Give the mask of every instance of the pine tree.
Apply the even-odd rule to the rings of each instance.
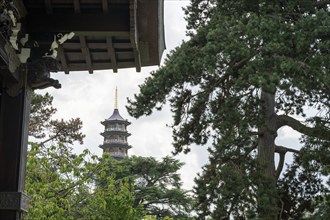
[[[307,157],[304,152],[311,151],[318,155],[329,151],[330,131],[330,69],[329,41],[330,9],[328,1],[310,1],[288,0],[270,1],[262,0],[256,1],[240,0],[234,1],[212,0],[193,0],[185,10],[189,39],[170,53],[162,67],[151,74],[140,87],[140,92],[127,108],[132,116],[138,117],[151,114],[154,109],[160,110],[167,100],[171,103],[173,115],[173,133],[175,152],[189,152],[189,145],[194,144],[205,145],[211,138],[213,145],[210,149],[210,163],[204,167],[204,171],[197,180],[196,191],[200,200],[200,214],[203,218],[210,214],[216,219],[227,219],[231,216],[242,218],[276,219],[283,215],[283,203],[279,188],[284,185],[279,181],[287,152],[297,154],[296,162],[301,166],[316,162],[324,171],[329,163],[314,156],[311,160],[303,162]],[[288,126],[302,134],[303,153],[286,146],[276,146],[275,141],[278,129]],[[281,161],[276,168],[274,157],[277,152]],[[307,210],[298,210],[296,205],[284,204],[301,213]]]

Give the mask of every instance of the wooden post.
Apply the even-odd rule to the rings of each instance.
[[[21,77],[19,83],[14,83],[2,82],[0,100],[0,219],[13,220],[21,219],[22,212],[27,211],[28,201],[28,197],[23,193],[26,169],[28,130],[31,99],[31,90],[27,83],[27,70],[23,66],[19,72]]]

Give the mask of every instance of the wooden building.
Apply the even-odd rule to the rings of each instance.
[[[87,70],[92,73],[93,70],[106,69],[113,69],[115,73],[120,68],[135,67],[138,73],[142,66],[159,65],[162,53],[165,47],[164,40],[163,15],[163,2],[160,0],[51,0],[23,0],[29,13],[27,16],[27,30],[39,44],[42,49],[47,51],[54,38],[60,39],[61,35],[72,32],[75,34],[72,39],[67,40],[63,45],[59,46],[59,54],[58,58],[61,64],[61,69],[67,73],[70,71]]]
[[[56,72],[87,71],[92,74],[94,70],[111,69],[116,72],[121,68],[127,68],[134,67],[138,73],[142,66],[159,65],[162,54],[165,47],[163,17],[163,0],[0,0],[0,7],[0,219],[20,219],[22,212],[27,211],[28,196],[24,194],[24,188],[28,126],[32,90],[45,88],[51,86],[60,88],[60,83],[56,80],[50,78],[50,72]]]

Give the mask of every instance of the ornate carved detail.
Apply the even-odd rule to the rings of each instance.
[[[0,4],[0,32],[5,38],[5,39],[9,40],[11,35],[12,35],[12,28],[16,26],[16,18],[20,17],[19,14],[19,13],[12,0],[2,0]]]
[[[27,212],[28,210],[28,203],[29,197],[25,194],[21,192],[0,192],[0,210],[14,210]]]
[[[49,50],[50,51],[45,54],[45,57],[51,57],[55,59],[57,58],[58,50],[59,45],[63,44],[65,42],[70,39],[74,37],[75,33],[73,32],[69,32],[71,33],[64,34],[60,33],[56,35],[54,35],[54,39]]]
[[[32,89],[43,89],[52,86],[56,88],[61,88],[61,85],[58,80],[53,80],[55,79],[50,78],[50,72],[56,72],[61,69],[60,68],[58,61],[50,57],[43,57],[41,58],[32,60],[31,62],[27,63],[28,71],[28,82]]]

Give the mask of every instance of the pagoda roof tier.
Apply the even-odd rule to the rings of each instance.
[[[105,131],[101,133],[100,134],[105,137],[108,136],[115,135],[119,135],[127,137],[128,137],[132,135],[126,131],[113,130],[111,131]]]
[[[121,68],[126,68],[135,67],[137,72],[141,72],[141,67],[146,66],[159,65],[165,46],[163,12],[164,0],[86,0],[80,1],[76,0],[72,1],[64,0],[23,0],[27,12],[26,21],[26,31],[38,45],[38,53],[43,53],[48,52],[55,37],[59,39],[66,34],[71,33],[75,35],[58,45],[57,58],[61,65],[60,70],[66,72],[87,70],[91,73],[96,70],[112,69],[115,73]]]
[[[118,109],[116,108],[115,107],[113,114],[111,115],[109,119],[106,120],[113,121],[114,120],[125,121],[125,120],[120,114]]]
[[[120,114],[118,109],[116,108],[115,107],[113,114],[107,119],[105,121],[101,122],[101,124],[106,125],[108,124],[119,123],[127,125],[128,125],[132,124],[127,120],[123,118]]]
[[[129,125],[132,123],[127,120],[122,120],[124,121],[120,120],[110,120],[106,119],[106,120],[101,122],[101,124],[105,126],[111,124],[116,124],[114,123]]]
[[[114,124],[116,123],[120,124],[129,125],[132,123],[126,120],[123,121],[119,120],[113,120],[111,121],[107,119],[103,121],[101,121],[101,124],[105,126],[106,125]]]
[[[132,146],[127,144],[115,143],[105,143],[101,145],[98,146],[103,149],[116,147],[129,149],[133,147]]]

